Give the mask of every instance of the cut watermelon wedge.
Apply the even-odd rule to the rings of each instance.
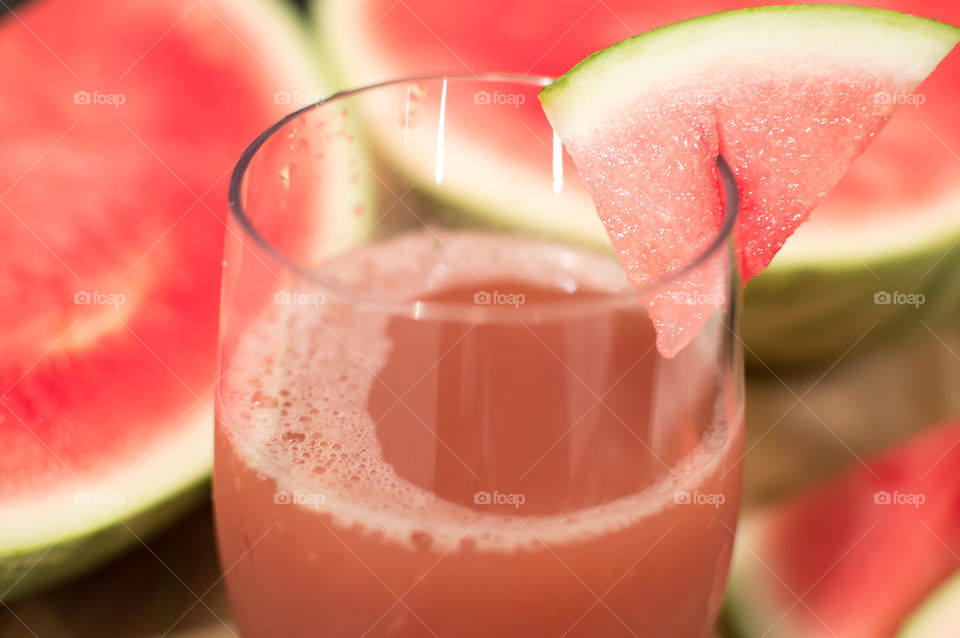
[[[951,638],[960,634],[960,573],[957,573],[946,582],[935,590],[924,602],[919,609],[910,616],[897,634],[897,638],[925,638],[938,637]]]
[[[960,119],[955,116],[960,93],[960,51],[953,51],[940,70],[921,85],[917,99],[907,104],[787,243],[761,277],[755,278],[745,293],[744,338],[751,358],[772,366],[835,360],[855,342],[863,346],[917,326],[918,318],[931,325],[952,318],[960,307],[960,289],[952,284],[960,264],[960,250],[952,249],[960,236],[960,165],[954,156],[960,145]],[[494,70],[557,76],[589,54],[635,34],[707,13],[770,3],[763,0],[608,0],[596,4],[552,3],[545,12],[542,0],[497,0],[463,4],[454,13],[432,0],[360,0],[349,2],[315,0],[327,79],[345,89],[403,76]],[[519,182],[550,178],[548,166],[530,165],[523,153],[499,156],[484,166],[482,148],[458,197],[442,205],[485,217],[497,225],[561,229],[587,243],[609,243],[588,202],[575,207],[524,206],[522,196],[504,202],[500,194],[470,187],[487,180],[476,176],[501,171],[524,176]],[[960,25],[960,4],[954,0],[855,0],[859,4],[913,13]],[[927,302],[919,309],[909,306],[874,306],[873,295],[882,290],[925,294]],[[399,143],[389,136],[373,140],[385,148]],[[423,163],[433,161],[430,145],[423,149]],[[406,166],[418,159],[406,153]],[[576,186],[568,179],[564,189]]]
[[[8,61],[0,69],[6,99],[0,101],[0,246],[3,273],[0,312],[0,600],[6,601],[68,576],[145,537],[206,491],[212,444],[212,402],[223,225],[229,172],[248,141],[291,107],[291,98],[318,94],[310,52],[292,11],[263,1],[103,0],[94,4],[45,0],[28,4],[0,22],[0,59]]]
[[[691,20],[643,34],[591,56],[540,93],[545,112],[576,163],[629,277],[640,289],[691,260],[708,245],[718,225],[720,194],[711,160],[721,153],[732,166],[740,190],[739,263],[745,281],[759,273],[901,104],[890,96],[908,96],[960,39],[960,29],[931,20],[881,10],[833,5],[799,5],[732,11]],[[658,329],[658,347],[665,356],[676,354],[710,315],[660,296],[646,299]]]
[[[728,614],[739,635],[744,637],[775,636],[782,638],[889,638],[916,606],[957,569],[957,556],[960,552],[960,476],[960,422],[926,431],[912,440],[824,484],[742,522],[728,592]],[[926,638],[954,635],[947,632],[919,634]]]

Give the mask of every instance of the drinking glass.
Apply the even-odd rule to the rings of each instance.
[[[688,263],[638,291],[627,281],[583,185],[538,105],[537,93],[549,79],[506,75],[405,79],[336,95],[292,113],[262,134],[242,156],[230,185],[231,208],[224,268],[213,492],[221,563],[238,626],[243,636],[525,636],[708,636],[718,613],[736,527],[742,448],[742,353],[737,334],[740,286],[731,256],[737,204],[735,184],[721,159],[716,170],[726,196],[716,236]],[[659,354],[648,305],[701,303],[683,282],[711,280],[719,293],[692,341],[672,358]]]

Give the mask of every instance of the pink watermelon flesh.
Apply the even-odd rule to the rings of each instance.
[[[730,162],[740,188],[740,230],[738,252],[745,284],[767,266],[789,237],[840,179],[888,120],[900,107],[896,104],[885,104],[877,100],[878,95],[909,96],[917,86],[891,77],[870,77],[867,72],[845,77],[842,72],[830,77],[777,78],[773,81],[756,83],[731,80],[715,110],[722,141],[717,150]]]
[[[748,522],[741,549],[742,571],[736,571],[730,593],[732,614],[748,636],[889,638],[904,619],[936,586],[956,571],[960,549],[960,426],[955,422],[927,432],[821,486],[812,489]]]
[[[565,141],[630,280],[640,286],[687,266],[716,238],[723,214],[716,162],[719,140],[710,109],[688,109],[680,99],[675,105],[634,108],[612,115],[605,126],[595,132],[586,146]],[[724,296],[724,251],[681,279],[642,294],[657,329],[658,350],[669,357],[676,353],[710,317]]]
[[[658,348],[664,356],[674,356],[726,300],[717,291],[724,279],[713,262],[679,282],[658,283],[704,252],[715,235],[722,196],[711,162],[721,154],[734,170],[740,196],[737,256],[744,283],[759,274],[899,107],[897,102],[877,100],[878,95],[909,96],[926,74],[911,68],[902,74],[876,70],[871,63],[844,57],[844,53],[776,52],[776,58],[727,57],[721,62],[682,63],[681,78],[660,75],[624,96],[623,82],[643,63],[628,59],[634,50],[653,58],[658,47],[668,47],[675,39],[643,45],[644,39],[686,28],[686,39],[696,38],[689,33],[707,22],[729,31],[736,27],[727,22],[759,14],[747,12],[716,15],[622,43],[583,63],[540,94],[546,114],[575,162],[625,269],[648,307],[658,331]],[[693,286],[706,304],[689,305],[686,290]],[[805,43],[806,29],[795,36],[787,29],[784,35]],[[774,24],[789,17],[785,15],[766,18]],[[601,119],[596,104],[608,107]],[[591,78],[601,73],[602,86]],[[723,46],[722,37],[711,46]]]
[[[722,194],[714,164],[719,153],[730,163],[740,191],[738,253],[744,282],[761,271],[898,107],[876,104],[874,96],[882,91],[908,93],[914,88],[889,78],[853,77],[810,78],[782,76],[759,82],[737,78],[737,69],[725,69],[720,76],[691,78],[691,85],[707,87],[697,101],[691,95],[659,93],[616,114],[586,139],[571,138],[561,125],[558,131],[583,178],[626,271],[648,305],[658,331],[658,349],[670,357],[686,344],[724,300],[722,262],[712,261],[685,280],[648,293],[647,286],[692,261],[707,248],[716,236],[722,213]],[[718,84],[724,93],[710,95]]]
[[[28,3],[0,24],[0,81],[7,97],[0,101],[0,254],[3,265],[0,311],[0,505],[30,501],[67,484],[81,491],[86,481],[102,478],[142,459],[165,435],[197,424],[190,411],[207,403],[214,378],[221,250],[230,170],[247,143],[289,107],[274,103],[275,90],[295,91],[282,67],[267,67],[266,43],[223,2],[103,0],[93,5],[61,0]],[[171,489],[178,484],[178,468],[170,466]],[[75,295],[87,293],[94,303],[75,303]]]

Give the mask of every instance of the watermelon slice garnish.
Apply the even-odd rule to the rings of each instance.
[[[0,600],[8,601],[73,574],[138,541],[203,495],[212,459],[212,389],[215,368],[219,280],[229,173],[248,141],[295,105],[290,100],[318,94],[311,50],[291,9],[263,0],[167,0],[78,2],[38,0],[18,7],[0,21],[0,79],[5,97],[0,103],[0,255],[2,262],[0,317]]]
[[[955,422],[927,431],[885,453],[787,501],[741,522],[727,597],[728,614],[738,634],[743,637],[776,636],[780,638],[889,638],[921,602],[956,571],[960,549],[960,424]],[[956,635],[948,631],[912,635],[927,637]]]
[[[882,10],[834,5],[796,5],[733,11],[690,20],[638,36],[589,57],[540,93],[545,112],[576,164],[629,277],[640,290],[693,259],[708,246],[719,223],[721,194],[712,160],[721,154],[730,164],[738,182],[741,203],[737,253],[744,282],[760,272],[903,102],[882,97],[908,96],[960,39],[960,29],[927,19]],[[675,303],[661,291],[655,298],[642,292],[658,330],[658,348],[663,355],[672,357],[710,316],[704,308]]]

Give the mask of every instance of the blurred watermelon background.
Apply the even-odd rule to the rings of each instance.
[[[42,479],[12,477],[26,463],[8,449],[33,449],[69,457],[81,433],[50,427],[39,445],[16,430],[32,426],[16,417],[29,405],[57,404],[60,414],[81,415],[92,395],[93,411],[119,391],[132,396],[130,416],[148,394],[178,405],[171,425],[189,404],[210,405],[203,394],[213,379],[217,276],[228,172],[244,147],[271,121],[309,97],[396,77],[430,73],[498,71],[558,75],[588,54],[641,31],[713,11],[768,4],[745,0],[617,0],[484,2],[462,5],[436,0],[287,2],[292,19],[231,20],[235,7],[271,6],[271,17],[282,0],[199,0],[192,2],[96,0],[79,7],[62,0],[5,2],[0,20],[1,154],[9,167],[0,171],[0,253],[7,259],[0,288],[19,301],[0,312],[0,352],[16,365],[1,368],[0,423],[1,506],[8,485],[47,485],[60,470],[48,469]],[[926,427],[960,414],[960,122],[960,55],[956,50],[899,115],[768,270],[746,292],[744,338],[748,354],[746,496],[748,517],[839,471],[864,466],[865,459]],[[0,621],[0,636],[234,636],[218,567],[204,480],[171,467],[157,490],[140,508],[97,523],[77,543],[27,509],[0,508]],[[63,301],[80,287],[57,265],[76,236],[103,259],[73,276],[150,298],[139,312],[160,322],[136,324],[138,306],[125,325],[127,346],[84,343],[59,360],[44,308],[64,306],[55,321],[71,325],[74,302]],[[854,3],[903,10],[959,24],[960,4],[955,0],[875,0]],[[128,109],[72,111],[76,90],[109,91],[112,83],[125,87]],[[78,377],[145,377],[143,385],[81,384]],[[118,362],[116,353],[138,340],[152,352]],[[17,534],[53,537],[27,550],[7,539]],[[65,291],[56,302],[17,291],[28,284],[35,289]],[[130,440],[138,461],[151,448],[152,441]],[[126,232],[132,220],[145,213],[141,233]],[[896,303],[897,295],[922,295],[922,303]],[[119,284],[139,267],[145,274],[132,284]],[[190,343],[194,360],[173,353]],[[158,369],[148,377],[137,365],[141,360]],[[166,393],[155,381],[186,386]],[[132,242],[141,248],[133,253],[115,248]],[[38,410],[36,423],[52,418]],[[951,438],[938,442],[947,454]]]

